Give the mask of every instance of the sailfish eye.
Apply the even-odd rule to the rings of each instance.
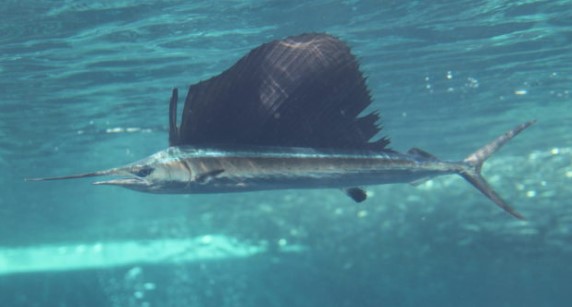
[[[147,166],[145,166],[134,172],[132,173],[135,175],[139,177],[145,177],[151,174],[154,170],[154,168]]]

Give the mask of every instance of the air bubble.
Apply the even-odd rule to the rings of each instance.
[[[514,93],[516,95],[522,96],[523,95],[527,95],[528,93],[529,92],[525,89],[518,89],[520,90],[515,90]]]

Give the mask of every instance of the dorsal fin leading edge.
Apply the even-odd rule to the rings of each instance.
[[[304,34],[264,44],[252,50],[231,67],[217,76],[190,86],[185,102],[180,128],[176,128],[176,90],[171,98],[170,121],[170,145],[227,144],[244,145],[360,149],[384,149],[389,142],[387,138],[369,142],[382,128],[377,123],[380,115],[375,112],[358,117],[372,102],[357,62],[347,46],[341,40],[326,34]]]
[[[179,129],[177,125],[177,111],[178,93],[178,89],[174,88],[172,91],[172,95],[170,100],[169,109],[169,145],[172,146],[178,145],[180,137],[179,134]]]

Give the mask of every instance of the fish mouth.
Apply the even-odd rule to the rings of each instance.
[[[131,177],[129,178],[120,178],[108,180],[101,181],[97,181],[92,183],[94,185],[104,185],[123,186],[141,186],[141,187],[150,185],[147,181],[141,178],[137,177]]]

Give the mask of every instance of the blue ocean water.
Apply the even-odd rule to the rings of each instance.
[[[0,7],[0,297],[3,306],[513,306],[571,306],[572,251],[572,134],[572,2],[565,0],[543,1],[453,0],[433,1],[91,1],[3,0]],[[461,159],[506,130],[526,120],[537,119],[538,123],[506,146],[487,163],[483,172],[498,191],[528,218],[517,222],[459,178],[441,177],[417,187],[402,185],[372,187],[369,201],[356,205],[337,190],[285,191],[219,195],[149,195],[117,188],[92,186],[89,180],[53,182],[24,182],[24,178],[85,172],[122,165],[167,147],[167,114],[170,91],[174,86],[184,91],[189,85],[218,74],[260,43],[306,32],[327,32],[345,40],[359,59],[384,125],[383,134],[391,137],[393,148],[403,151],[416,146],[445,159]]]

